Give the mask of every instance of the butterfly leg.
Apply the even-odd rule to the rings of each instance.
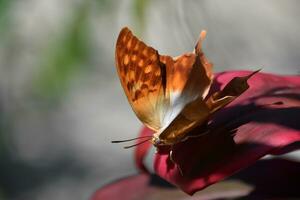
[[[173,154],[173,150],[172,147],[169,153],[169,156],[170,160],[178,169],[182,177],[183,175],[183,173],[181,168],[179,164],[177,163],[176,162],[173,157],[174,153]]]
[[[199,134],[193,135],[187,135],[184,139],[183,138],[181,142],[183,142],[191,138],[196,138],[201,137],[206,135],[211,131],[209,130],[208,130],[204,132],[200,132]]]

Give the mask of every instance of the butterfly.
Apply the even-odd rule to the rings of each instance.
[[[232,101],[249,88],[247,80],[260,70],[256,71],[244,77],[237,77],[228,83],[223,90],[208,96],[209,91],[213,81],[213,65],[207,58],[202,50],[202,43],[206,35],[206,31],[202,31],[196,44],[193,52],[185,53],[177,57],[173,57],[166,55],[160,55],[156,49],[147,45],[136,37],[126,26],[120,32],[116,43],[115,58],[116,66],[120,81],[129,102],[136,115],[144,125],[153,130],[154,134],[148,137],[143,142],[150,141],[155,147],[164,146],[172,146],[189,138],[189,132],[199,126],[207,122],[212,114]],[[127,140],[117,141],[113,141],[114,143],[131,141],[141,137]],[[128,146],[124,148],[128,148],[139,144]]]

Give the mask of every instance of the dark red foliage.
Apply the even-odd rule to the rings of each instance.
[[[300,163],[282,159],[260,160],[250,167],[237,173],[228,179],[207,189],[197,193],[193,199],[233,199],[242,197],[242,199],[299,199],[300,195],[299,193]],[[186,195],[173,187],[165,181],[157,176],[143,173],[143,174],[136,175],[124,178],[98,189],[91,198],[91,200],[104,200],[102,199],[117,200],[121,199],[124,200],[161,200],[182,200],[187,199]]]
[[[169,149],[165,149],[159,150],[154,159],[154,167],[157,174],[164,179],[180,188],[188,194],[192,194],[210,185],[223,179],[252,164],[262,157],[268,154],[280,154],[291,151],[300,147],[300,76],[281,76],[263,73],[258,73],[248,80],[250,88],[239,97],[227,106],[216,113],[212,118],[208,128],[212,131],[208,134],[197,138],[193,138],[178,144],[173,147],[173,151],[174,159],[177,165],[170,161],[169,154]],[[215,76],[215,80],[210,92],[221,90],[232,78],[239,76],[245,76],[251,72],[239,71],[228,72],[220,73]],[[149,144],[138,146],[136,152],[137,164],[140,169],[146,172],[146,168],[143,164],[143,159],[150,146]],[[152,132],[146,128],[141,131],[141,135],[148,135]],[[203,127],[193,131],[193,135],[201,131]],[[181,175],[179,168],[184,172]]]

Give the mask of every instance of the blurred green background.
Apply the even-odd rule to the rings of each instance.
[[[270,72],[282,74],[300,74],[300,15],[299,11],[300,1],[292,0],[241,1],[237,0],[222,1],[218,0],[193,1],[175,0],[63,0],[0,0],[0,199],[41,199],[72,200],[87,199],[97,188],[110,181],[136,172],[134,167],[132,150],[123,150],[120,146],[111,144],[110,140],[135,137],[141,125],[131,110],[122,90],[116,73],[114,59],[114,49],[117,36],[122,26],[129,26],[133,32],[161,53],[176,56],[184,52],[192,50],[201,30],[205,29],[208,33],[204,46],[204,50],[210,60],[214,63],[215,71],[238,69],[254,70],[262,67],[264,72]]]

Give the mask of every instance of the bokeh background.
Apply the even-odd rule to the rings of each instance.
[[[114,47],[120,29],[124,26],[129,26],[133,32],[161,53],[176,56],[184,52],[192,50],[201,30],[205,29],[208,33],[204,46],[204,50],[210,60],[214,63],[215,71],[238,69],[252,70],[262,68],[264,72],[283,74],[300,74],[300,11],[300,1],[296,0],[251,0],[246,1],[232,0],[223,1],[219,0],[188,1],[180,0],[53,0],[0,0],[0,199],[27,200],[43,199],[72,200],[87,199],[96,189],[113,180],[136,172],[133,162],[133,150],[124,150],[118,145],[110,144],[111,140],[135,137],[141,126],[131,109],[121,88],[116,72],[114,60]]]

